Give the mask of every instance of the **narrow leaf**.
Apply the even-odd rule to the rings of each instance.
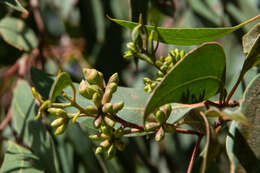
[[[11,141],[8,141],[8,148],[5,154],[3,163],[2,164],[1,170],[0,172],[5,172],[5,173],[9,172],[16,173],[32,173],[30,172],[39,173],[44,173],[42,165],[43,166],[40,162],[39,158],[36,156],[29,150],[23,147],[22,147],[15,143]]]
[[[225,54],[222,47],[216,43],[207,43],[200,46],[194,50],[190,52],[178,63],[174,67],[164,78],[160,84],[156,87],[154,91],[151,95],[145,109],[145,117],[152,112],[158,107],[167,103],[181,103],[188,104],[197,103],[207,99],[217,94],[224,83],[226,61],[225,63]]]
[[[155,28],[155,26],[146,26],[147,29],[150,33],[153,29],[154,30],[158,31],[160,37],[158,41],[169,44],[184,45],[192,45],[201,44],[201,43],[215,40],[228,34],[235,31],[240,28],[253,21],[259,18],[260,18],[260,14],[240,24],[233,27],[213,28],[167,28],[159,27]],[[107,17],[113,22],[117,23],[126,28],[131,29],[132,29],[139,24],[137,23],[136,23],[124,20],[114,19]]]
[[[28,13],[28,11],[22,6],[18,0],[2,0],[1,2],[12,8],[16,10],[24,13]]]
[[[55,101],[56,97],[60,95],[65,88],[72,84],[72,81],[69,74],[65,72],[61,72],[57,77],[51,88],[51,89],[50,93],[49,98],[52,102]]]
[[[0,34],[3,39],[9,44],[12,46],[13,46],[20,50],[29,51],[36,47],[37,47],[38,41],[33,31],[33,30],[26,26],[26,25],[22,20],[12,17],[6,17],[1,20],[0,21]]]

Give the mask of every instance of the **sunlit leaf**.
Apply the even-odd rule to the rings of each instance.
[[[0,21],[0,34],[3,39],[9,44],[15,47],[20,50],[29,51],[36,47],[37,47],[38,41],[33,31],[33,30],[26,26],[26,25],[22,20],[12,17],[5,17],[1,20]]]
[[[72,84],[72,81],[69,74],[65,72],[60,72],[62,73],[59,73],[52,86],[51,89],[50,93],[49,98],[51,101],[55,101],[56,97],[60,95],[64,89]]]
[[[159,34],[159,41],[164,43],[180,45],[194,45],[204,43],[202,42],[212,41],[224,36],[230,33],[259,18],[260,18],[260,15],[257,16],[246,21],[240,24],[233,27],[215,28],[167,28],[159,27],[155,28],[154,26],[146,26],[148,31],[157,30]],[[126,28],[131,29],[132,29],[139,24],[137,23],[136,23],[124,20],[115,19],[109,18],[110,20],[119,24]]]
[[[145,117],[158,107],[167,103],[179,103],[190,104],[200,102],[209,98],[217,94],[224,83],[225,79],[225,67],[226,65],[225,54],[222,47],[218,44],[214,43],[207,43],[200,46],[194,50],[190,52],[178,63],[174,67],[164,78],[160,84],[156,87],[150,97],[145,109]]]

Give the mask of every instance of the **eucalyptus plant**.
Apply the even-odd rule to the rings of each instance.
[[[137,65],[139,61],[143,61],[156,70],[155,78],[143,77],[144,89],[119,87],[119,74],[114,72],[106,82],[103,72],[93,68],[82,68],[84,79],[79,83],[75,83],[68,72],[59,72],[57,76],[51,76],[35,68],[31,68],[31,86],[22,80],[14,91],[14,97],[12,101],[12,111],[19,116],[13,120],[14,124],[13,128],[21,134],[14,135],[16,142],[8,141],[8,148],[1,168],[3,172],[17,171],[40,172],[60,172],[72,160],[57,154],[71,149],[62,137],[66,133],[70,134],[70,138],[79,154],[83,150],[90,150],[95,145],[95,154],[81,156],[86,162],[90,162],[90,168],[98,160],[102,171],[106,170],[102,158],[109,160],[115,157],[127,148],[127,139],[131,137],[136,138],[140,136],[144,136],[157,142],[163,141],[167,134],[179,134],[196,136],[196,140],[193,150],[190,154],[186,172],[206,172],[222,153],[226,154],[230,162],[230,172],[259,172],[260,146],[259,110],[260,104],[260,74],[255,76],[239,99],[234,99],[234,95],[237,91],[246,74],[260,63],[260,23],[256,24],[242,37],[243,52],[246,57],[239,75],[231,89],[226,88],[226,73],[227,69],[225,52],[222,45],[215,40],[225,36],[260,18],[258,15],[234,27],[212,28],[168,28],[146,25],[140,14],[139,22],[135,22],[107,17],[109,22],[113,22],[131,30],[131,39],[125,46],[126,50],[122,57],[128,60],[133,58]],[[10,17],[0,20],[0,32],[2,39],[20,50],[30,51],[39,44],[33,32],[20,20]],[[197,45],[197,47],[188,52],[176,48],[168,52],[167,56],[157,56],[159,43],[190,46]],[[2,3],[28,15],[28,11],[16,0],[11,1],[5,0]],[[69,129],[79,127],[87,129],[83,135],[81,130],[76,130],[71,134]],[[76,134],[80,136],[80,140],[73,138]],[[4,27],[9,25],[13,28],[9,30]],[[88,136],[91,141],[84,139],[84,135]],[[221,144],[221,140],[225,142],[225,148]],[[96,171],[95,165],[93,167],[91,171]],[[201,145],[204,149],[199,153]],[[53,136],[59,135],[60,139]],[[74,162],[80,162],[78,158]]]

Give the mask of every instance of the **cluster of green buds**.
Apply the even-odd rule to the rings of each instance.
[[[147,77],[143,79],[144,81],[145,86],[144,89],[145,92],[151,93],[153,90],[157,85],[161,80],[162,82],[163,77],[171,70],[176,63],[184,57],[184,50],[179,51],[179,49],[175,48],[175,49],[170,51],[167,57],[165,57],[161,56],[160,59],[155,61],[155,64],[159,70],[158,70],[156,79],[154,81],[148,78]]]
[[[100,141],[100,143],[98,147],[96,149],[96,154],[100,154],[106,152],[106,159],[110,159],[115,155],[116,151],[116,150],[123,151],[125,147],[125,144],[120,140],[121,138],[124,134],[124,129],[122,128],[115,129],[109,126],[103,125],[102,124],[99,130],[99,133],[94,135],[90,135],[89,138],[96,141]]]
[[[115,123],[116,123],[113,116],[123,108],[124,104],[124,102],[122,101],[114,104],[110,103],[113,93],[115,93],[117,89],[119,80],[118,78],[118,74],[116,73],[111,76],[106,86],[103,78],[103,74],[94,69],[83,69],[86,81],[84,80],[80,83],[79,88],[79,94],[88,99],[92,99],[93,102],[95,106],[90,105],[86,107],[84,113],[91,114],[96,114],[95,119],[93,123],[95,128],[98,128],[103,124],[107,125],[111,127],[114,127]]]
[[[55,135],[59,135],[61,134],[67,129],[68,125],[70,119],[74,117],[74,115],[71,115],[67,113],[67,112],[60,108],[51,108],[53,107],[47,109],[47,111],[51,114],[49,115],[53,115],[57,118],[51,123],[51,126],[57,128],[55,132]]]
[[[172,109],[172,108],[170,104],[166,104],[158,109],[159,110],[154,111],[154,117],[156,118],[151,118],[153,117],[148,118],[148,121],[150,121],[145,124],[145,130],[148,131],[155,131],[155,140],[157,141],[161,141],[164,137],[166,132],[171,133],[172,133],[175,131],[175,127],[169,124],[167,124],[167,121],[171,113]]]
[[[111,101],[113,95],[116,91],[118,86],[119,79],[117,73],[113,74],[109,79],[106,85],[102,73],[101,73],[94,69],[83,69],[86,81],[84,80],[80,83],[79,88],[79,94],[88,99],[92,99],[94,106],[90,105],[85,108],[84,113],[91,114],[95,114],[95,118],[93,124],[95,128],[99,129],[99,134],[90,136],[90,139],[101,141],[100,146],[96,149],[96,153],[99,154],[107,151],[107,160],[113,157],[117,149],[122,151],[124,147],[123,141],[122,143],[119,138],[123,136],[124,132],[122,128],[115,130],[114,126],[115,126],[116,122],[115,117],[118,112],[124,107],[124,102],[122,101],[112,104]]]

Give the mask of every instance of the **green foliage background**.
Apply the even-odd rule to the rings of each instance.
[[[260,13],[260,2],[256,0],[240,0],[236,1],[230,0],[173,0],[115,0],[36,0],[36,6],[33,1],[1,0],[0,6],[0,116],[1,122],[0,129],[1,161],[5,159],[6,164],[2,166],[1,171],[21,172],[62,172],[66,173],[73,172],[166,172],[185,172],[196,138],[188,135],[167,135],[164,141],[158,143],[145,137],[126,138],[127,148],[122,152],[118,152],[115,158],[109,161],[94,153],[95,143],[89,140],[88,135],[94,132],[85,125],[70,124],[69,128],[65,134],[57,137],[53,135],[53,129],[49,128],[50,120],[45,118],[43,123],[33,120],[37,112],[37,107],[32,96],[30,89],[33,80],[38,82],[39,86],[44,86],[47,90],[51,88],[46,86],[46,80],[52,80],[52,78],[41,78],[40,74],[31,77],[30,68],[34,67],[42,70],[49,74],[56,75],[59,70],[70,72],[74,82],[79,82],[82,77],[81,67],[91,67],[103,72],[106,79],[117,71],[120,77],[120,86],[135,87],[139,92],[144,86],[142,80],[144,76],[153,77],[156,71],[140,60],[137,73],[134,61],[123,60],[122,56],[130,37],[130,32],[117,24],[108,20],[106,15],[112,18],[132,20],[136,22],[138,18],[139,12],[143,12],[146,22],[157,26],[176,27],[224,27],[237,25]],[[242,53],[241,38],[255,23],[251,23],[229,35],[218,40],[223,46],[226,54],[227,71],[226,86],[229,91],[238,76],[245,58]],[[229,162],[226,154],[222,153],[210,168],[209,172],[226,172],[229,168]],[[258,72],[260,68],[256,67],[248,72],[232,99],[241,99],[242,94],[249,82]],[[158,55],[167,55],[168,50],[176,47],[171,45],[160,44]],[[187,51],[196,46],[176,46]],[[221,141],[221,147],[225,147],[225,141]],[[141,100],[139,104],[143,107],[145,103]],[[142,99],[146,100],[148,95],[144,95]],[[125,93],[123,87],[120,93]],[[129,116],[134,112],[128,111]],[[204,146],[204,141],[200,146]],[[130,19],[129,14],[133,15]],[[16,3],[20,2],[22,6]]]

